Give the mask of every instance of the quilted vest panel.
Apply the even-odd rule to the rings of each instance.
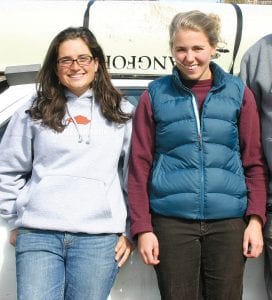
[[[216,219],[240,217],[244,215],[247,204],[247,192],[240,154],[239,142],[238,123],[244,92],[244,86],[240,79],[225,73],[218,65],[212,64],[215,84],[204,101],[199,131],[193,104],[193,94],[182,83],[179,78],[177,68],[173,69],[173,75],[166,76],[152,82],[149,86],[149,91],[156,127],[155,143],[156,143],[154,159],[149,189],[151,208],[154,212],[164,215],[199,220]]]

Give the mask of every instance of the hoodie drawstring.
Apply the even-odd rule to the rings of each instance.
[[[94,98],[95,97],[91,96],[91,120],[89,126],[88,132],[88,136],[86,142],[86,144],[90,144],[91,138],[91,128],[93,120],[93,114],[94,102]]]
[[[82,143],[83,141],[84,140],[82,135],[81,135],[79,127],[75,119],[71,114],[67,105],[67,113],[69,117],[72,121],[74,125],[78,135],[78,143]],[[91,104],[91,117],[89,125],[87,140],[85,142],[86,144],[90,144],[91,138],[91,126],[93,119],[93,113],[94,101],[94,97],[92,96],[90,96]]]

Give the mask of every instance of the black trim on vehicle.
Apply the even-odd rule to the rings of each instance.
[[[230,74],[233,74],[233,72],[235,61],[240,44],[242,36],[243,26],[243,16],[241,8],[235,3],[231,3],[231,4],[234,8],[236,12],[237,25],[236,32],[234,48],[233,53],[232,59],[232,63],[230,67]]]
[[[0,76],[1,78],[2,76],[3,80],[0,79],[0,93],[4,92],[9,86],[7,81],[5,77],[3,72],[0,72]]]
[[[112,73],[110,74],[112,79],[134,79],[149,80],[153,80],[158,78],[164,75],[148,74],[137,74],[119,73]]]

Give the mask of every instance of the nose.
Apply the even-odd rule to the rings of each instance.
[[[186,52],[185,60],[186,58],[186,61],[190,62],[194,61],[194,56],[193,51],[189,50]]]

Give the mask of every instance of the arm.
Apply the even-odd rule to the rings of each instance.
[[[130,151],[131,142],[132,120],[126,122],[125,126],[123,142],[121,154],[121,158],[119,168],[119,176],[123,191],[124,197],[127,204],[127,185],[128,167],[128,163]],[[119,237],[119,239],[115,248],[115,260],[118,261],[118,267],[122,267],[127,260],[129,256],[133,250],[134,246],[130,236],[130,218],[128,213],[126,224],[126,230],[124,234]],[[126,107],[123,107],[124,111],[132,113],[134,109],[131,104],[125,101]]]
[[[148,189],[149,179],[153,161],[154,137],[154,133],[155,127],[153,119],[153,115],[148,93],[144,92],[137,107],[133,122],[131,153],[129,165],[128,184],[129,204],[129,208],[131,219],[131,229],[132,237],[135,237],[138,233],[152,231],[151,218],[149,202],[149,193]]]
[[[265,156],[268,166],[270,175],[269,178],[269,195],[268,201],[272,204],[272,155],[271,151],[272,147],[272,95],[271,91],[272,85],[271,77],[272,71],[272,63],[271,59],[272,51],[272,33],[262,38],[248,50],[242,59],[241,66],[240,77],[254,93],[255,98],[260,114],[261,120],[262,142]]]
[[[155,124],[153,118],[153,113],[148,93],[146,90],[141,97],[139,104],[137,108],[133,122],[132,141],[131,155],[130,160],[128,182],[129,206],[131,221],[131,233],[134,238],[138,234],[138,248],[143,260],[147,264],[155,264],[159,263],[158,258],[159,253],[158,248],[158,242],[156,236],[154,235],[152,226],[149,201],[148,184],[153,161],[153,157],[155,140]]]
[[[131,144],[132,122],[132,120],[130,120],[126,122],[124,132],[123,142],[121,154],[119,162],[119,176],[121,184],[123,190],[123,194],[127,207],[128,197],[128,186],[127,188],[128,180],[128,164],[130,152]],[[129,240],[131,240],[130,235],[130,219],[129,214],[127,211],[126,229],[124,234],[122,235],[127,236]],[[134,109],[130,103],[126,102],[127,105],[125,111],[128,112],[132,112]],[[130,107],[130,109],[127,108]]]
[[[24,113],[25,109],[21,109],[20,112],[15,113],[11,119],[0,144],[0,154],[1,152],[0,161],[0,216],[8,221],[8,223],[11,229],[15,229],[15,221],[17,217],[16,200],[19,194],[23,188],[32,169],[32,143],[31,130],[29,124],[29,117]]]
[[[267,170],[263,154],[260,130],[260,122],[257,107],[252,93],[247,87],[244,94],[243,105],[241,110],[239,128],[241,153],[248,192],[248,205],[246,215],[249,219],[249,223],[245,231],[243,247],[244,249],[244,255],[247,257],[256,257],[261,254],[263,245],[262,231],[262,227],[266,220],[265,215],[267,192]]]
[[[240,72],[239,76],[243,81],[251,90],[254,94],[255,100],[257,104],[258,108],[260,108],[261,93],[261,89],[259,85],[259,84],[260,79],[262,81],[267,79],[264,78],[260,78],[261,73],[262,75],[261,69],[262,71],[265,69],[262,65],[260,69],[260,64],[264,62],[262,62],[259,57],[261,52],[261,44],[259,43],[257,44],[256,44],[247,51],[242,58],[240,65]],[[265,75],[268,76],[268,74]],[[255,71],[258,70],[257,72]]]

